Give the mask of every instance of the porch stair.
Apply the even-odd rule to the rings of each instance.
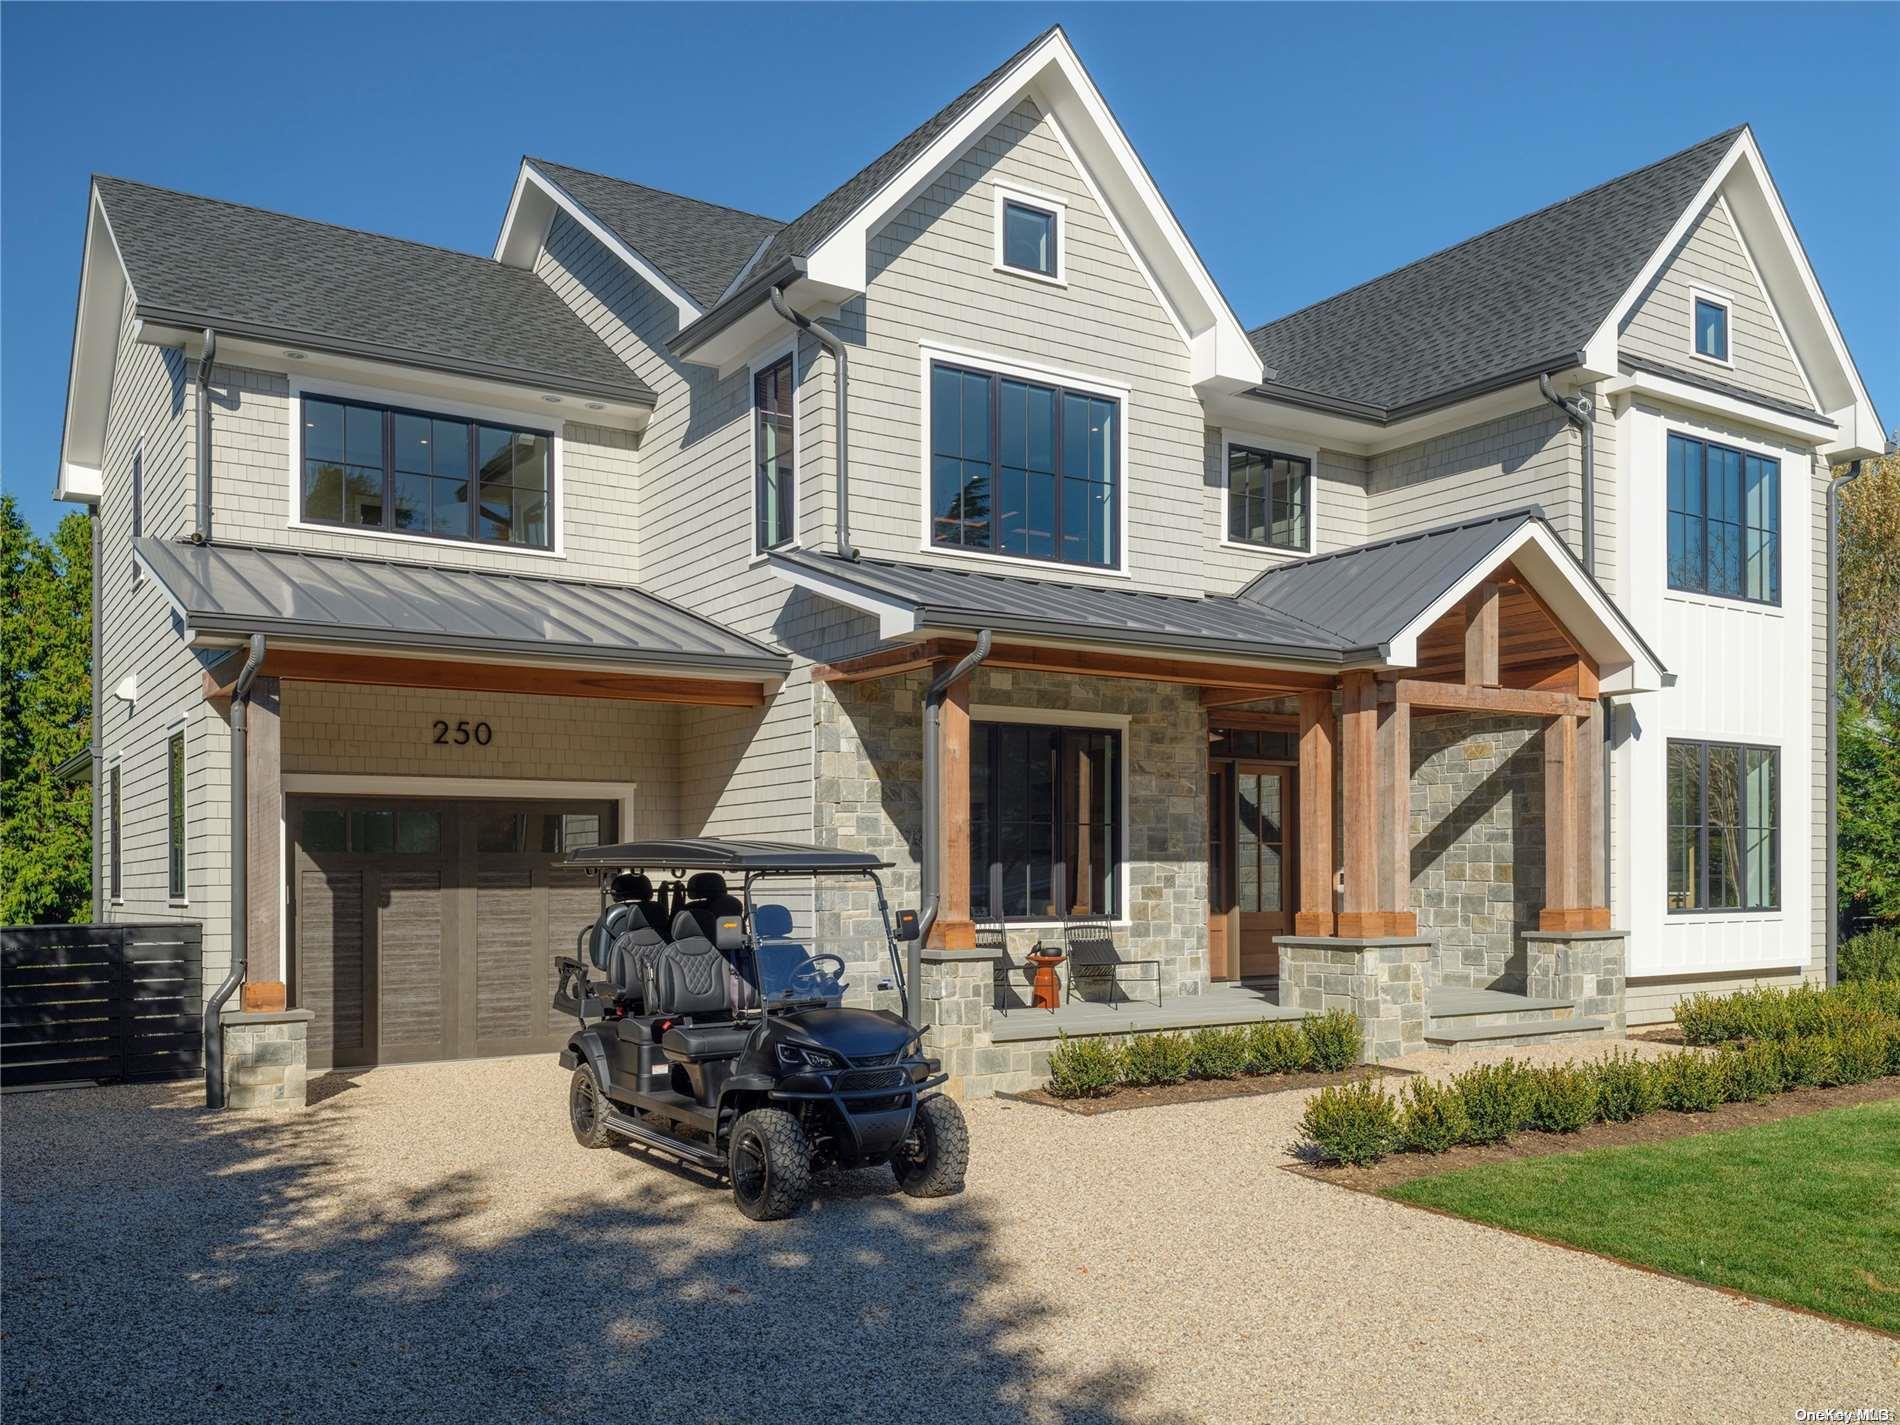
[[[1429,992],[1427,1003],[1428,1019],[1425,1040],[1429,1046],[1442,1049],[1515,1047],[1569,1040],[1601,1037],[1612,1028],[1609,1020],[1577,1016],[1575,1001],[1537,998],[1501,991],[1440,987]]]

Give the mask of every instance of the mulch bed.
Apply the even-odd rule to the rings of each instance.
[[[1339,1071],[1270,1075],[1227,1080],[1195,1080],[1169,1085],[1121,1088],[1104,1097],[1084,1099],[1061,1099],[1040,1088],[1020,1093],[998,1093],[997,1098],[1056,1109],[1083,1117],[1150,1107],[1270,1095],[1374,1078],[1406,1076],[1410,1071],[1362,1065]]]
[[[1631,1040],[1639,1040],[1656,1043],[1680,1046],[1686,1046],[1687,1041],[1681,1029],[1672,1025],[1666,1025],[1643,1029],[1634,1029],[1629,1031],[1626,1037]]]
[[[1783,1093],[1763,1103],[1728,1103],[1708,1113],[1680,1113],[1663,1109],[1631,1122],[1595,1124],[1570,1135],[1522,1131],[1500,1144],[1458,1147],[1441,1154],[1396,1153],[1368,1167],[1298,1163],[1287,1166],[1287,1170],[1320,1181],[1373,1193],[1411,1181],[1465,1168],[1599,1148],[1630,1146],[1755,1125],[1820,1111],[1900,1098],[1900,1079],[1888,1077],[1862,1084],[1823,1089],[1805,1088]]]

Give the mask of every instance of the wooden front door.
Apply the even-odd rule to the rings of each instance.
[[[1285,766],[1240,761],[1215,763],[1210,778],[1210,975],[1217,980],[1278,977],[1278,953],[1271,939],[1290,930],[1294,870],[1288,829],[1293,823],[1293,770]]]

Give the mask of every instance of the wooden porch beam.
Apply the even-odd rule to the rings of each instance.
[[[1464,607],[1464,684],[1474,687],[1495,687],[1500,685],[1500,610],[1502,585],[1486,580],[1467,596]]]
[[[1583,699],[1566,692],[1495,687],[1476,687],[1404,677],[1394,684],[1397,701],[1414,705],[1418,708],[1491,714],[1551,717],[1582,716],[1589,706]]]
[[[1202,685],[1205,706],[1314,691],[1331,691],[1337,684],[1336,674],[1256,667],[1136,653],[1030,645],[998,642],[984,662],[986,667],[1172,683]],[[905,674],[960,657],[973,646],[973,640],[941,638],[880,649],[835,663],[815,666],[812,677],[819,682],[853,682]]]
[[[765,702],[763,683],[656,675],[575,670],[552,665],[497,664],[291,649],[268,651],[258,675],[284,680],[413,688],[423,690],[493,692],[728,707],[757,707]],[[238,664],[228,660],[202,675],[207,699],[228,698],[231,684],[221,679],[235,676]]]
[[[968,643],[957,644],[942,640],[930,640],[922,643],[900,645],[880,649],[835,663],[814,665],[811,673],[812,681],[822,683],[848,683],[902,675],[929,667],[946,659],[959,657],[973,645]]]
[[[1300,695],[1299,734],[1299,780],[1296,792],[1299,812],[1299,838],[1297,860],[1300,882],[1299,901],[1293,924],[1296,935],[1330,936],[1335,932],[1334,890],[1335,846],[1333,820],[1334,792],[1335,724],[1330,693],[1314,692]]]

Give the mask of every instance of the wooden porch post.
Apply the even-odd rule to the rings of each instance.
[[[1544,907],[1540,916],[1540,928],[1547,930],[1570,930],[1570,916],[1577,904],[1576,879],[1580,854],[1578,843],[1577,716],[1568,714],[1552,718],[1545,726],[1545,801],[1544,812],[1545,868]]]
[[[259,676],[252,684],[247,712],[246,797],[247,837],[246,896],[247,914],[247,976],[241,992],[241,1007],[248,1011],[282,1011],[287,1005],[285,970],[280,957],[280,922],[282,903],[282,848],[279,831],[282,814],[281,751],[281,684],[278,678]]]
[[[930,945],[942,949],[973,949],[976,941],[971,913],[970,849],[970,771],[971,761],[969,704],[972,676],[966,675],[950,686],[940,711],[941,742],[938,792],[939,826],[925,831],[938,837],[939,914],[931,930]]]
[[[1345,938],[1373,937],[1384,933],[1378,898],[1377,773],[1377,688],[1371,672],[1352,671],[1342,675],[1343,701],[1341,722],[1344,891],[1337,932]]]
[[[1410,731],[1411,705],[1399,697],[1393,684],[1380,685],[1378,716],[1378,797],[1376,838],[1379,845],[1379,908],[1382,913],[1382,935],[1415,935],[1417,928],[1416,913],[1410,909]]]
[[[1500,660],[1500,622],[1501,584],[1485,581],[1468,595],[1464,609],[1464,682],[1470,686],[1496,687],[1501,685]]]
[[[1335,735],[1331,693],[1315,692],[1300,695],[1299,772],[1299,834],[1298,859],[1300,879],[1299,907],[1294,918],[1295,933],[1304,936],[1332,936],[1336,927],[1333,886],[1334,875],[1333,790]]]

